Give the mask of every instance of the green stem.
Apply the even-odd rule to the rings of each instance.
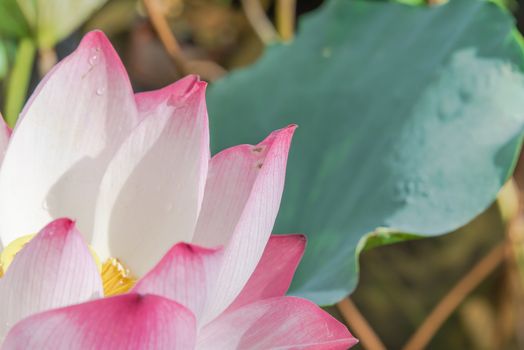
[[[17,119],[25,101],[30,80],[35,56],[36,52],[36,48],[31,38],[22,38],[18,45],[14,65],[8,80],[5,111],[5,116],[7,124],[12,128],[15,124]]]

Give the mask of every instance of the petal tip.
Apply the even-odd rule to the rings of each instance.
[[[96,29],[89,32],[85,34],[79,46],[97,44],[110,44],[110,42],[108,38],[104,32],[100,30]]]
[[[205,102],[205,94],[207,86],[207,82],[200,80],[199,76],[195,75],[189,75],[160,90],[157,92],[160,101],[163,96],[168,99],[168,104],[174,106],[175,106],[181,103],[186,104],[189,99],[194,100],[196,103]]]
[[[208,248],[201,246],[183,242],[181,242],[174,245],[170,250],[167,255],[189,254],[190,255],[208,254],[212,254],[216,252],[221,249],[220,247],[215,249],[213,248]]]
[[[90,66],[93,66],[103,59],[100,58],[104,56],[105,64],[109,65],[110,69],[118,69],[119,71],[126,72],[118,54],[114,48],[106,34],[100,30],[95,30],[85,34],[78,47],[75,52],[80,53],[84,53],[80,55],[88,55],[88,62]],[[127,73],[125,73],[126,77]]]
[[[142,308],[146,310],[153,308],[157,305],[162,303],[167,299],[162,296],[149,293],[142,293],[133,291],[133,292],[112,297],[113,299],[117,300],[128,307],[130,309],[138,309]]]
[[[286,134],[287,136],[291,138],[294,134],[299,125],[296,124],[290,124],[284,128],[277,131],[278,132],[282,134]]]
[[[67,235],[75,232],[75,228],[76,224],[74,220],[67,218],[60,218],[56,219],[43,228],[41,232],[43,236]]]
[[[295,124],[291,124],[283,128],[279,129],[278,129],[272,132],[262,143],[266,142],[269,140],[273,140],[277,138],[282,138],[291,139],[299,125]]]
[[[289,132],[293,132],[298,128],[298,124],[293,124],[295,123],[291,124],[290,124],[283,129],[285,129],[291,131]]]
[[[305,243],[307,242],[307,236],[304,234],[297,234],[293,235],[296,236],[298,240],[299,240]]]
[[[200,94],[202,98],[203,97],[207,88],[208,83],[204,81],[200,80],[200,77],[196,75],[191,75],[186,78],[192,79],[185,90],[183,95],[185,96],[189,96],[195,94]]]
[[[301,234],[297,233],[297,234],[276,234],[271,235],[271,239],[273,240],[290,241],[296,244],[301,246],[303,250],[307,244],[307,237],[305,234]]]

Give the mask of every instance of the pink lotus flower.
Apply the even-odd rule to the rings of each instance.
[[[257,146],[241,145],[225,150],[210,159],[207,113],[205,105],[205,84],[190,76],[161,90],[134,95],[124,68],[113,48],[101,32],[87,34],[77,50],[58,65],[44,79],[28,102],[10,139],[7,127],[0,135],[0,148],[6,151],[0,172],[0,245],[5,274],[0,280],[0,342],[5,339],[2,349],[83,349],[87,348],[158,349],[264,349],[271,348],[344,349],[357,342],[345,327],[315,305],[303,299],[284,296],[304,249],[305,240],[301,235],[270,236],[282,195],[288,151],[295,126],[276,131]],[[101,275],[93,255],[105,261]],[[51,221],[35,238],[22,236],[36,232]],[[140,278],[131,291],[121,295],[135,282],[132,277]],[[79,230],[71,220],[57,217],[73,217]],[[129,268],[131,277],[124,272],[123,266]]]

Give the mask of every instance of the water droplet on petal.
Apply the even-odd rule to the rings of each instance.
[[[99,61],[99,56],[96,52],[95,54],[91,55],[89,59],[89,64],[93,66],[97,64]]]
[[[106,89],[103,87],[101,87],[96,90],[96,95],[101,96],[104,94]]]

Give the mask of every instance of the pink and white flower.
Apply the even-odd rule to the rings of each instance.
[[[282,195],[288,151],[295,127],[291,126],[274,132],[257,146],[243,145],[230,148],[210,158],[207,112],[205,104],[205,84],[192,75],[158,91],[133,94],[125,69],[111,45],[101,32],[93,32],[86,36],[77,50],[54,68],[44,79],[26,105],[10,138],[6,126],[0,134],[0,145],[5,153],[0,172],[0,248],[9,253],[22,236],[36,232],[51,222],[17,254],[0,281],[0,341],[5,338],[3,349],[43,348],[56,349],[110,348],[241,349],[291,348],[310,349],[344,349],[357,342],[345,327],[315,305],[303,299],[284,296],[304,249],[305,239],[300,235],[270,236]],[[102,279],[93,255],[104,261],[115,257],[139,280],[129,293],[103,299],[106,280]]]
[[[60,304],[68,305],[102,295],[101,280],[89,250],[83,243],[83,239],[70,219],[58,219],[45,228],[21,250],[4,277],[0,281],[0,307],[12,319],[19,319],[26,315],[31,315],[10,328],[2,349],[218,349],[346,349],[357,342],[344,326],[308,300],[284,296],[305,247],[305,239],[302,235],[272,236],[257,267],[235,300],[218,316],[206,322],[205,315],[214,308],[215,296],[228,285],[218,285],[216,277],[219,270],[224,250],[204,248],[185,243],[176,244],[151,271],[141,279],[130,293],[56,309]],[[51,310],[34,314],[38,310]]]

